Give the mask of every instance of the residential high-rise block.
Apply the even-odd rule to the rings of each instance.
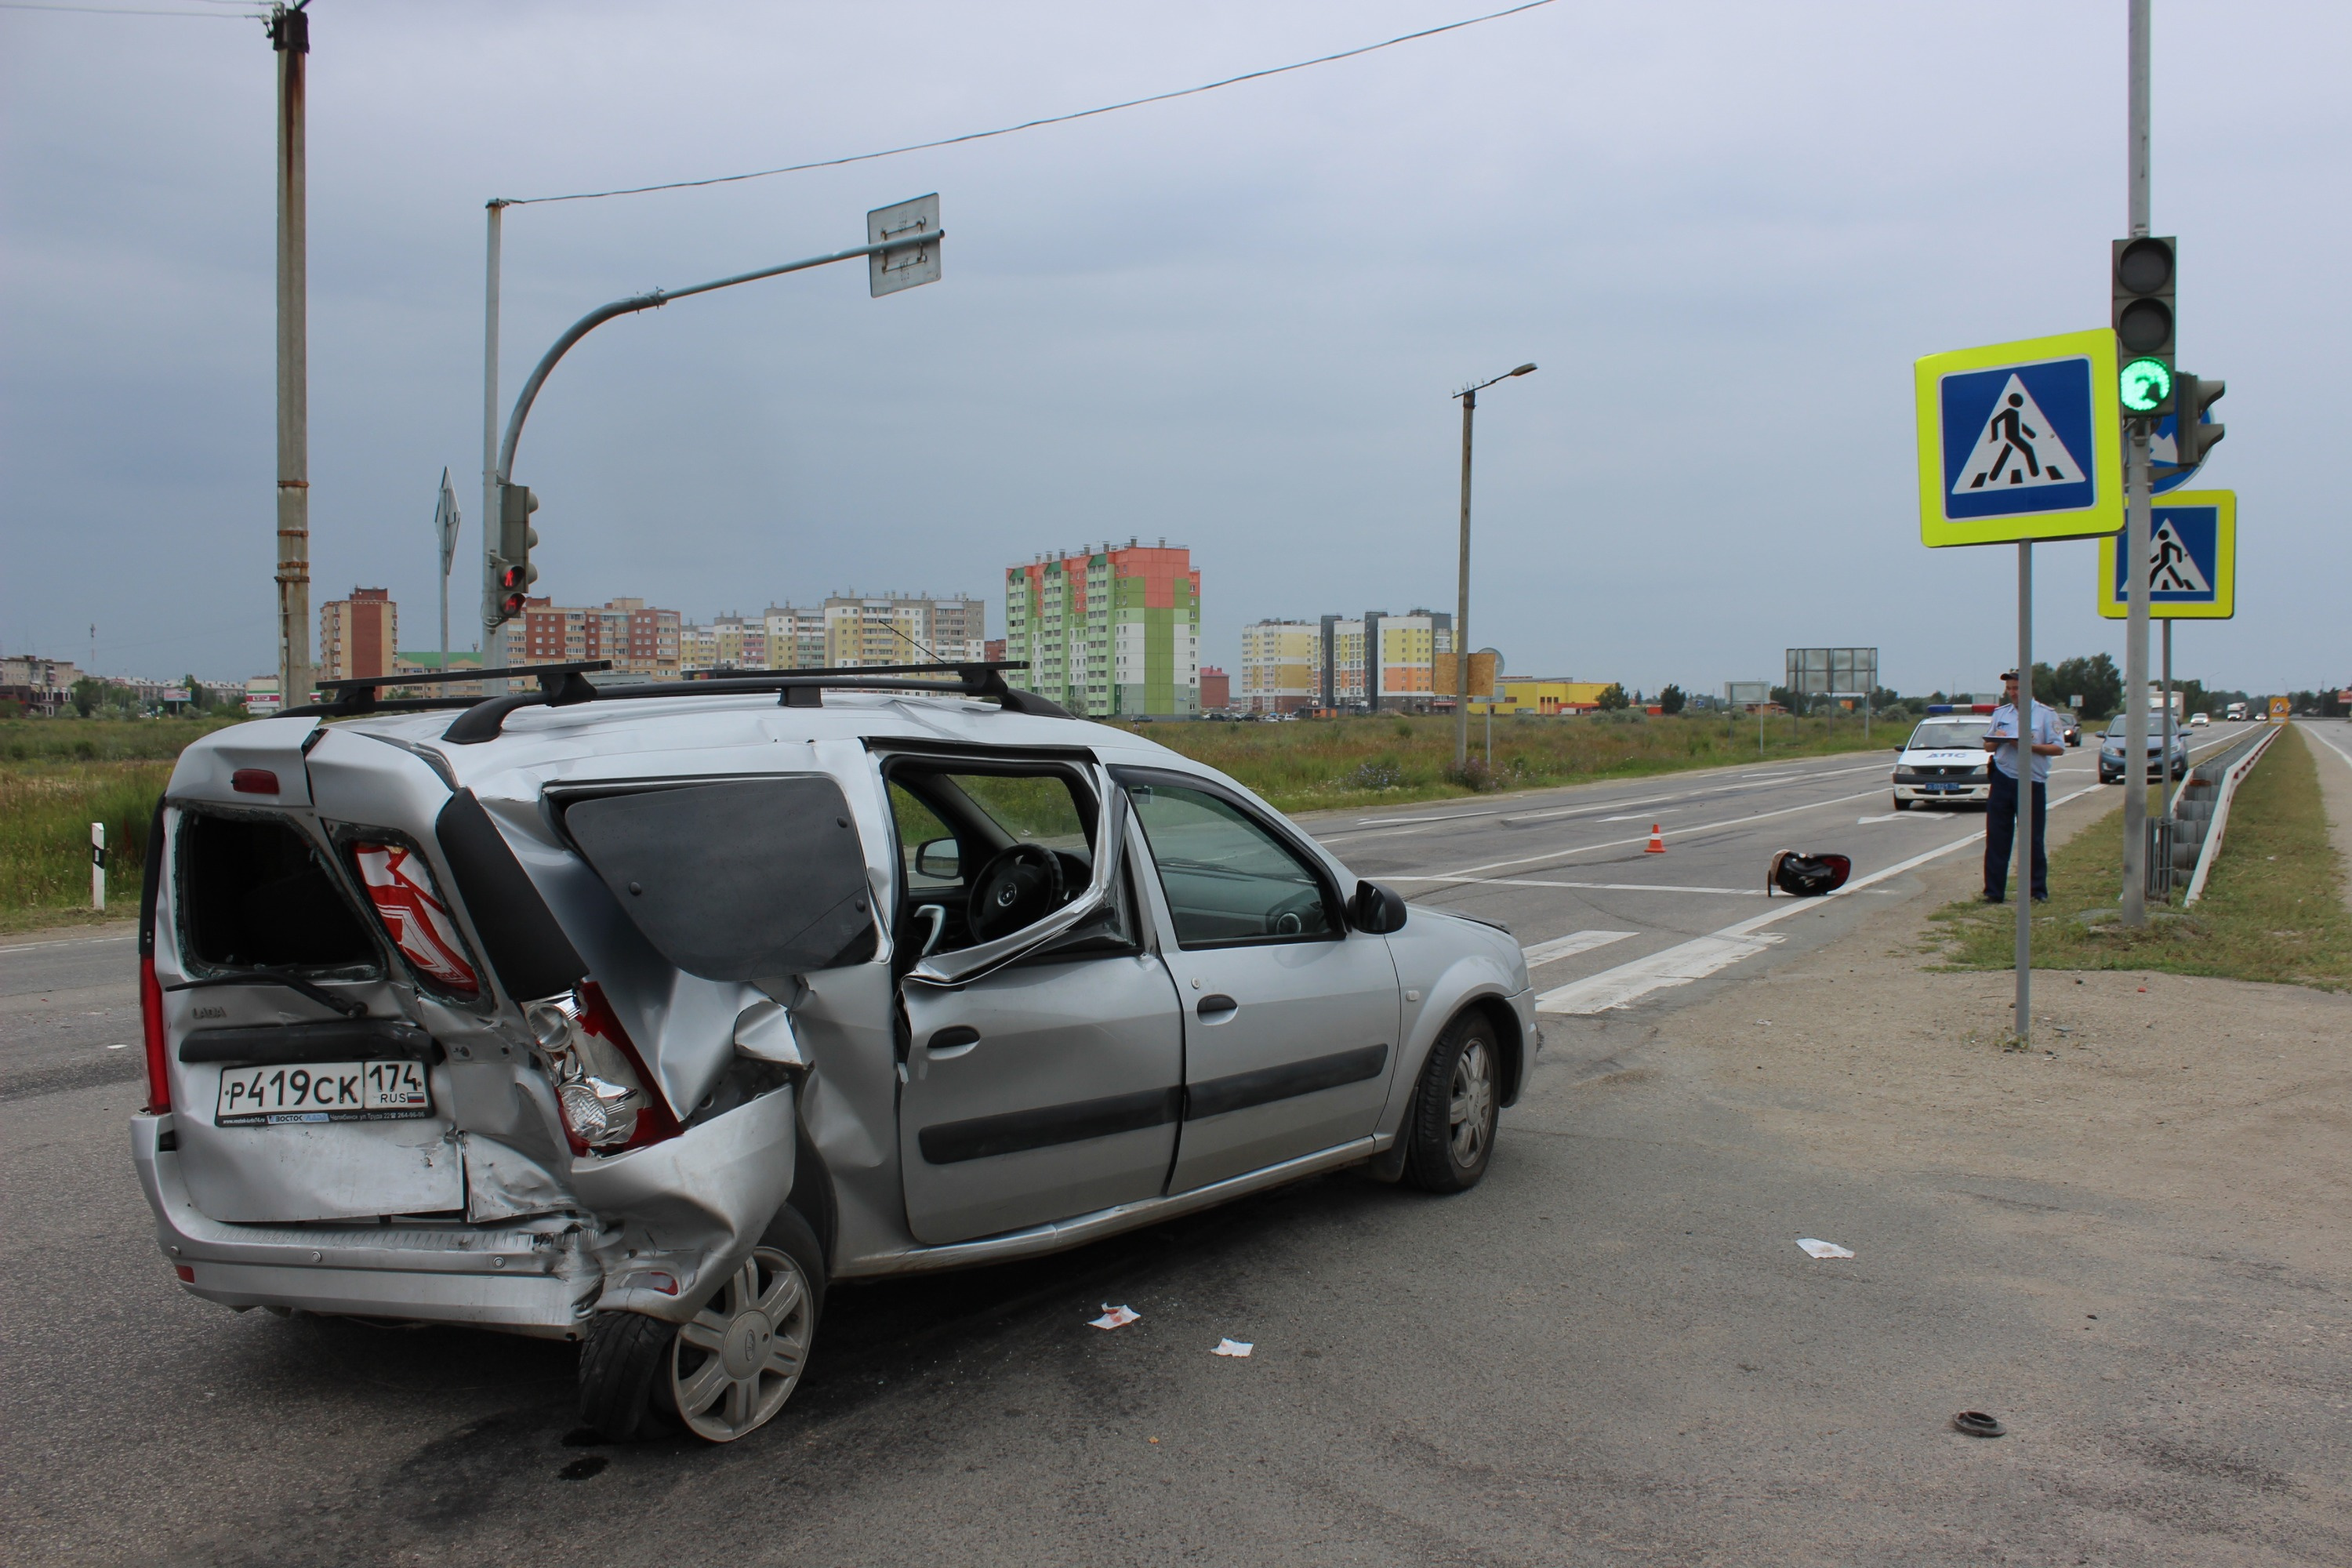
[[[1318,706],[1320,694],[1321,646],[1320,628],[1316,623],[1290,620],[1266,620],[1243,627],[1239,685],[1234,700],[1242,710],[1260,714],[1284,713]]]
[[[331,601],[320,605],[319,679],[326,680],[355,679],[393,674],[397,653],[397,608],[386,589],[355,587],[348,599]]]
[[[1010,567],[1006,574],[1006,657],[1031,668],[1008,673],[1008,681],[1046,697],[1082,717],[1195,717],[1201,710],[1199,674],[1200,579],[1185,547],[1144,547],[1132,541],[1128,547],[1106,546]]]

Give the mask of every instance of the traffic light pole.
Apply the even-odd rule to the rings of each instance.
[[[549,374],[567,352],[599,325],[621,316],[663,306],[671,301],[744,283],[852,259],[884,257],[893,252],[933,246],[943,240],[944,229],[924,226],[867,245],[778,265],[673,290],[659,289],[607,303],[584,315],[557,339],[534,368],[519,393],[495,455],[486,495],[486,570],[489,583],[484,616],[486,636],[510,616],[504,602],[528,588],[528,516],[536,503],[525,490],[513,507],[509,504],[514,457],[527,416]],[[491,207],[489,337],[486,374],[490,416],[495,417],[497,260],[499,236],[499,204]],[[507,570],[520,570],[520,581],[510,585],[501,580]],[[490,456],[486,428],[486,457]]]
[[[2123,885],[2120,899],[2120,921],[2127,929],[2146,926],[2147,803],[2145,772],[2147,731],[2148,571],[2150,521],[2149,441],[2153,421],[2146,417],[2130,418],[2126,490],[2126,540],[2127,598],[2125,716]],[[2128,184],[2129,233],[2136,239],[2150,234],[2150,0],[2130,0],[2128,26]]]

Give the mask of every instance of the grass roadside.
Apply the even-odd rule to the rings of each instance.
[[[1908,731],[1909,722],[1874,724],[1866,742],[1859,719],[1768,718],[1760,750],[1754,717],[1613,715],[1538,719],[1496,718],[1493,725],[1493,769],[1484,771],[1486,720],[1472,716],[1469,741],[1475,784],[1452,778],[1454,720],[1390,715],[1284,723],[1151,723],[1118,726],[1228,773],[1286,812],[1392,805],[1466,796],[1486,790],[1518,790],[1726,765],[1883,750],[1892,763],[1894,747]]]
[[[2352,920],[2341,895],[2345,868],[2329,835],[2315,761],[2301,733],[2291,725],[2273,743],[2234,795],[2224,840],[2203,896],[2195,907],[2151,910],[2150,923],[2138,932],[2081,917],[2113,911],[2121,876],[2121,808],[2082,830],[2051,856],[2049,911],[2033,917],[2033,967],[2053,970],[2140,970],[2302,984],[2332,990],[2352,988]],[[2013,962],[2015,905],[1999,908],[1966,901],[1948,905],[1930,918],[1940,929],[1940,966],[1954,969],[2007,969]]]
[[[63,719],[0,721],[0,933],[122,919],[137,910],[151,815],[183,747],[223,723],[180,720],[120,721]],[[109,909],[102,916],[89,909],[89,825],[101,821],[107,827]]]

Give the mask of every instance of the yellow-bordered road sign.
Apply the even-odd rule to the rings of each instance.
[[[2174,491],[2150,508],[2149,615],[2156,618],[2233,618],[2236,501],[2233,490]],[[2120,534],[2099,539],[2098,613],[2106,618],[2124,618],[2128,613]]]
[[[2268,700],[2268,712],[2270,720],[2273,721],[2286,721],[2291,716],[2291,700],[2286,697],[2273,696]]]
[[[1923,357],[1915,363],[1922,538],[1929,547],[2077,538],[2114,532],[2124,526],[2119,402],[2115,333],[2101,329]]]

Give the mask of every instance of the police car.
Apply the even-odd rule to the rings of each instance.
[[[1894,809],[1907,810],[1916,804],[1985,805],[1990,797],[1989,755],[1981,745],[1990,720],[1981,714],[1929,715],[1915,730],[1901,749],[1892,777]]]

